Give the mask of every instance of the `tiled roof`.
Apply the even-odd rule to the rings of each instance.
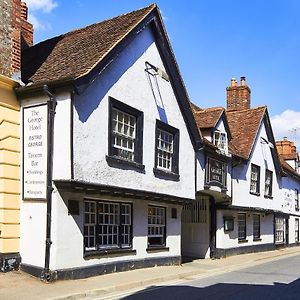
[[[217,124],[222,114],[225,110],[223,107],[214,107],[212,108],[203,109],[197,110],[193,109],[195,119],[197,124],[200,129],[203,129],[214,128]]]
[[[278,154],[281,156],[279,157],[285,160],[296,160],[298,156],[297,157],[297,153],[292,153],[288,154]]]
[[[39,83],[47,81],[54,81],[69,78],[77,79],[87,74],[120,42],[151,12],[157,7],[155,3],[150,6],[107,20],[49,39],[25,50],[22,54],[22,80],[25,82],[31,81],[35,83]]]
[[[233,153],[243,158],[248,159],[255,141],[259,128],[264,116],[266,111],[266,106],[257,107],[257,108],[241,110],[233,111],[227,111],[226,114],[228,121],[232,137],[232,148],[237,153]]]
[[[283,169],[284,170],[288,172],[293,174],[294,175],[298,177],[299,180],[300,178],[300,174],[296,172],[296,170],[292,167],[285,161],[281,155],[280,156],[280,163]]]

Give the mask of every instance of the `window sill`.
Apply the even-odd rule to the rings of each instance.
[[[162,252],[167,252],[169,251],[169,247],[159,246],[155,247],[154,245],[153,247],[149,247],[146,249],[147,253],[151,253]]]
[[[85,252],[84,254],[84,258],[91,258],[104,257],[114,255],[134,255],[136,254],[136,250],[130,249],[109,249],[105,250],[90,250]]]
[[[144,171],[145,167],[144,165],[136,162],[123,159],[119,157],[106,155],[106,160],[109,165],[113,167],[123,166],[125,167],[129,167],[133,169],[139,170],[140,171]]]
[[[249,191],[251,192],[249,192],[251,195],[260,196],[260,193],[254,192]]]
[[[179,181],[180,177],[180,175],[176,173],[170,172],[156,168],[153,168],[153,172],[155,176],[160,178],[167,179],[175,181]]]
[[[265,195],[264,194],[264,198],[273,199],[273,196]]]
[[[263,240],[260,238],[253,238],[254,243],[255,242],[259,242]]]
[[[246,239],[242,239],[244,240],[238,240],[239,245],[241,243],[248,243],[248,240]]]

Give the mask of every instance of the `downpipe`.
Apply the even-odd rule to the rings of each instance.
[[[54,133],[54,120],[57,103],[56,99],[54,94],[50,92],[48,85],[44,85],[43,88],[44,93],[50,98],[47,102],[48,110],[47,139],[47,194],[46,199],[47,203],[46,222],[46,229],[45,252],[45,259],[44,268],[40,275],[40,279],[45,282],[50,282],[56,280],[56,272],[50,272],[50,253],[52,241],[51,240],[51,225],[52,203],[52,196],[53,188],[52,184],[53,176],[53,155]]]

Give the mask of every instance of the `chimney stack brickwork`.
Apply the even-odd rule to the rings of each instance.
[[[33,26],[27,21],[28,13],[27,4],[18,0],[0,0],[0,34],[1,38],[0,43],[0,74],[9,77],[11,77],[19,73],[21,69],[21,50],[33,45]]]
[[[247,86],[245,77],[241,77],[240,85],[238,85],[237,80],[233,78],[232,80],[231,78],[231,86],[230,86],[226,88],[227,100],[227,110],[229,111],[238,110],[249,109],[251,108],[250,101],[250,97],[251,91],[249,87]]]
[[[276,145],[279,155],[297,155],[297,150],[295,145],[294,142],[290,141],[285,138],[281,141],[276,141]]]

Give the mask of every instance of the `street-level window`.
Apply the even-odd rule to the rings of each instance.
[[[96,250],[122,248],[128,248],[132,246],[132,208],[131,204],[123,203],[100,201],[89,201],[84,201],[84,245],[86,251],[92,250]]]
[[[273,172],[269,170],[266,170],[265,177],[265,196],[270,197],[272,197],[272,190],[273,176]]]
[[[299,193],[298,189],[295,189],[295,210],[298,211],[299,211]]]
[[[174,173],[178,175],[178,169],[179,147],[179,130],[169,125],[157,120],[156,125],[156,136],[155,159],[155,169]]]
[[[246,240],[246,215],[245,213],[242,213],[238,214],[238,240]]]
[[[219,149],[225,153],[229,152],[228,151],[228,147],[227,136],[226,132],[221,132],[217,130],[216,130],[213,135],[213,142]]]
[[[284,220],[283,218],[275,217],[275,243],[283,243],[284,241]]]
[[[143,121],[143,113],[117,100],[110,98],[109,133],[109,156],[119,158],[124,160],[133,162],[142,163],[142,143]]]
[[[250,192],[254,194],[259,194],[260,192],[260,167],[254,164],[251,164],[251,171],[250,188]]]
[[[254,214],[253,217],[253,239],[255,240],[260,239],[260,215],[258,214]]]
[[[299,243],[299,219],[296,218],[295,221],[295,243]]]
[[[166,232],[166,208],[162,207],[154,206],[148,206],[148,247],[154,246],[165,246]]]

